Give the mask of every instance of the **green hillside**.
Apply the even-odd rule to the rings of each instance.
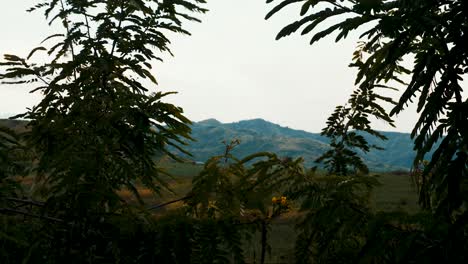
[[[318,133],[312,133],[300,130],[296,130],[275,124],[262,119],[245,120],[233,123],[222,123],[214,119],[210,119],[194,123],[192,127],[192,135],[196,142],[190,142],[186,149],[193,155],[190,159],[203,162],[214,155],[220,155],[224,150],[223,141],[229,142],[230,140],[238,139],[242,142],[233,153],[239,157],[242,157],[256,152],[265,151],[275,152],[282,156],[298,157],[300,156],[304,158],[307,166],[315,166],[314,160],[322,154],[328,147],[328,139],[322,136]],[[361,153],[366,162],[371,169],[375,171],[410,170],[415,153],[413,150],[413,144],[409,134],[405,133],[389,132],[382,132],[389,140],[383,141],[365,134],[364,136],[370,143],[384,148],[384,150],[373,150],[368,153]]]
[[[239,139],[241,143],[232,153],[239,157],[243,157],[256,152],[265,151],[277,153],[281,156],[296,157],[303,157],[307,166],[315,166],[314,160],[320,156],[328,147],[328,138],[322,136],[318,133],[312,133],[301,130],[297,130],[275,124],[262,119],[245,120],[232,123],[222,123],[213,118],[192,124],[192,136],[196,141],[190,142],[186,149],[191,153],[193,157],[185,157],[195,161],[203,162],[215,155],[223,154],[224,148],[223,141],[228,142],[234,139]],[[410,170],[415,154],[412,141],[408,133],[386,132],[380,132],[388,138],[385,142],[369,135],[364,135],[370,144],[377,145],[384,148],[384,150],[373,150],[368,153],[360,153],[372,171]],[[25,122],[17,120],[8,120],[2,119],[1,123],[17,131],[24,129]],[[180,151],[179,155],[184,156]]]

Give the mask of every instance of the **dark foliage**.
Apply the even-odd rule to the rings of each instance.
[[[14,221],[17,214],[34,218],[23,222],[34,235],[32,239],[17,243],[18,258],[24,258],[24,262],[61,263],[67,262],[80,263],[140,263],[145,254],[137,252],[139,248],[146,249],[145,245],[132,245],[134,250],[127,250],[125,244],[149,236],[143,224],[149,216],[120,197],[118,191],[125,188],[131,191],[142,204],[136,185],[143,185],[156,194],[167,185],[154,161],[154,156],[161,153],[172,155],[166,148],[170,145],[180,149],[184,139],[190,139],[190,121],[184,116],[181,108],[161,101],[167,95],[160,92],[150,94],[148,82],[156,84],[156,79],[151,72],[151,60],[160,60],[159,53],[169,52],[169,40],[165,35],[169,32],[189,34],[182,26],[182,21],[200,21],[192,15],[206,11],[199,6],[204,0],[183,1],[166,1],[146,0],[124,1],[95,0],[90,1],[48,0],[37,4],[27,11],[42,10],[49,23],[62,23],[64,33],[49,36],[42,42],[45,46],[34,48],[26,59],[13,55],[5,55],[0,76],[1,82],[11,84],[38,84],[32,92],[42,92],[43,100],[27,112],[19,116],[29,120],[29,130],[23,136],[27,147],[37,153],[34,162],[34,195],[45,202],[35,202],[27,198],[28,210],[13,210],[18,204],[2,209],[7,221]],[[50,59],[45,63],[29,62],[37,52],[42,52]],[[2,233],[2,239],[12,250],[10,235]],[[4,166],[2,161],[2,185],[4,169],[11,170],[11,162]],[[2,190],[2,202],[11,196]],[[2,135],[2,146],[9,138]],[[3,252],[2,256],[10,256],[10,252]],[[11,260],[6,263],[17,263],[21,261]]]
[[[358,155],[356,151],[360,150],[365,153],[370,151],[371,148],[380,149],[378,146],[370,145],[367,141],[359,132],[364,132],[383,140],[387,139],[384,135],[372,129],[370,125],[369,116],[377,117],[393,125],[393,122],[382,107],[377,101],[378,99],[393,103],[391,99],[375,94],[372,89],[365,89],[361,88],[352,94],[346,106],[338,106],[333,114],[328,118],[327,127],[322,130],[322,135],[330,138],[330,145],[331,149],[327,151],[315,161],[319,163],[323,162],[329,174],[344,176],[361,173],[366,174],[369,172],[368,167]]]
[[[289,35],[300,30],[303,35],[312,33],[311,44],[336,32],[336,41],[343,39],[353,30],[362,29],[361,42],[355,54],[354,61],[350,66],[359,68],[356,83],[361,91],[400,83],[406,88],[390,114],[394,115],[403,111],[407,104],[416,100],[420,116],[411,135],[415,138],[415,149],[417,153],[414,163],[416,167],[436,143],[440,142],[425,169],[419,176],[420,203],[428,212],[435,224],[431,224],[421,218],[413,224],[414,228],[406,232],[393,232],[395,242],[405,246],[396,251],[381,247],[373,253],[374,258],[381,253],[381,258],[389,263],[427,262],[438,263],[442,262],[461,263],[466,262],[466,228],[468,224],[467,217],[468,143],[466,130],[468,126],[468,101],[462,94],[461,80],[468,71],[468,51],[466,43],[468,34],[468,2],[460,0],[358,0],[329,1],[325,0],[288,0],[279,2],[266,17],[268,18],[287,6],[297,3],[301,4],[301,19],[288,25],[279,32],[278,39]],[[327,20],[332,17],[338,22],[316,31]],[[403,218],[399,217],[395,221],[401,221],[397,229],[405,226]],[[431,258],[409,256],[420,256],[429,251]],[[413,63],[409,65],[402,63],[406,59],[413,59]],[[388,234],[389,229],[383,228],[377,230]],[[405,75],[409,77],[409,84],[403,81]],[[398,254],[397,258],[384,258],[393,255]]]

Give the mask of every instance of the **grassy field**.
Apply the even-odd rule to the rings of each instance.
[[[399,209],[410,213],[418,211],[419,209],[417,192],[411,182],[410,174],[406,173],[385,173],[383,174],[379,174],[379,179],[381,186],[377,187],[374,191],[373,203],[377,210],[392,210]]]
[[[378,210],[391,210],[400,209],[409,212],[415,212],[419,209],[417,202],[418,199],[416,191],[412,185],[410,175],[407,173],[379,173],[377,176],[381,185],[374,190],[373,197],[373,206]],[[203,169],[203,165],[187,163],[164,163],[162,167],[175,177],[169,180],[170,186],[174,191],[174,193],[167,192],[163,192],[162,200],[164,201],[185,195],[190,189],[191,181],[192,177],[198,174]]]
[[[378,176],[381,186],[377,187],[374,191],[372,199],[373,207],[377,210],[403,210],[410,213],[418,211],[417,194],[412,186],[409,174],[405,173],[383,173]],[[178,163],[168,162],[162,164],[163,169],[174,176],[167,179],[170,187],[172,191],[162,191],[162,196],[155,196],[148,190],[144,188],[139,189],[140,194],[148,205],[157,205],[183,197],[190,191],[191,185],[192,177],[196,175],[203,169],[203,165],[188,163]],[[293,212],[274,220],[268,236],[272,254],[267,259],[267,263],[291,263],[294,252],[294,245],[296,234],[294,228],[295,221],[294,217],[298,214]],[[250,260],[249,263],[256,263],[252,260],[259,259],[260,253],[260,234],[254,234],[254,239],[252,243],[245,245],[246,257]],[[158,209],[155,213],[163,214],[165,212],[180,207],[183,202],[177,202]],[[134,200],[132,194],[126,190],[122,190],[121,195],[130,200]]]
[[[416,192],[411,183],[411,179],[409,173],[382,173],[378,175],[378,179],[381,185],[374,190],[372,199],[373,207],[377,210],[402,210],[410,213],[418,211],[417,196]],[[272,254],[267,259],[267,263],[291,263],[294,252],[294,245],[296,234],[294,228],[295,218],[287,215],[275,220],[269,232],[269,242]],[[163,192],[163,197],[146,197],[146,201],[152,204],[156,204],[161,203],[182,197],[189,192],[191,184],[191,179],[203,169],[203,165],[199,165],[188,163],[181,164],[169,163],[162,166],[175,177],[169,180],[171,188],[174,192]],[[250,263],[255,263],[254,260],[259,259],[260,253],[260,235],[255,233],[253,242],[245,245],[246,256],[251,260]],[[178,202],[161,209],[160,213],[179,207],[182,203]],[[292,213],[293,216],[297,214]]]

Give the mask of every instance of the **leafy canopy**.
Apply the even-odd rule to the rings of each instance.
[[[43,44],[50,43],[48,47],[42,46],[33,49],[27,59],[7,54],[2,65],[7,67],[0,77],[4,82],[40,84],[32,91],[40,91],[44,96],[39,104],[20,117],[30,120],[31,131],[27,141],[41,153],[37,170],[51,197],[72,195],[68,199],[74,200],[79,197],[92,197],[96,195],[110,205],[120,203],[116,191],[125,186],[138,195],[134,185],[137,179],[156,193],[162,183],[152,158],[160,151],[171,155],[166,149],[167,145],[179,146],[182,142],[181,138],[190,138],[189,120],[181,114],[183,109],[161,101],[166,94],[160,92],[149,94],[144,79],[156,84],[156,79],[152,73],[151,60],[160,59],[154,48],[162,52],[170,52],[166,32],[189,34],[182,26],[182,20],[200,21],[190,13],[206,11],[196,5],[204,1],[136,1],[66,1],[51,0],[36,5],[27,11],[43,10],[50,23],[62,23],[65,33],[51,35],[44,39]],[[41,64],[28,62],[36,52],[45,52],[51,61]],[[79,205],[89,209],[90,205],[80,198]]]
[[[391,81],[406,85],[404,91],[390,114],[395,115],[403,111],[406,105],[417,99],[420,116],[414,127],[412,135],[415,139],[416,158],[414,163],[418,165],[438,140],[442,141],[432,158],[423,175],[426,179],[421,194],[421,204],[453,218],[457,210],[463,208],[467,202],[461,193],[462,182],[466,181],[467,171],[467,137],[466,130],[468,123],[468,101],[463,96],[461,84],[462,77],[468,72],[468,50],[466,44],[466,32],[468,25],[467,2],[456,0],[417,0],[413,1],[401,0],[345,0],[339,1],[317,0],[285,0],[275,6],[267,16],[268,18],[285,7],[297,3],[301,5],[301,18],[282,29],[276,38],[282,38],[300,30],[301,35],[312,34],[311,44],[336,32],[336,41],[343,39],[353,30],[361,29],[362,33],[359,37],[363,40],[354,56],[355,61],[350,65],[358,69],[356,83],[360,89],[374,89],[382,86]],[[334,21],[333,25],[319,31],[313,31],[327,19]],[[404,59],[410,59],[414,61],[408,65],[403,63]],[[405,74],[411,80],[407,83],[402,81]]]
[[[155,156],[162,153],[172,156],[167,147],[172,146],[180,149],[185,139],[190,139],[190,121],[184,116],[181,108],[162,101],[169,93],[150,93],[151,87],[157,84],[151,62],[160,59],[160,53],[170,53],[168,33],[190,34],[183,27],[183,21],[200,21],[193,15],[207,11],[201,7],[205,0],[88,0],[44,0],[31,7],[28,12],[42,11],[50,24],[54,23],[62,25],[62,31],[47,37],[24,58],[8,53],[1,64],[0,81],[4,83],[36,85],[32,92],[40,92],[44,96],[40,103],[18,117],[29,120],[29,130],[24,136],[27,147],[38,154],[31,163],[34,167],[35,180],[33,194],[46,202],[21,201],[23,210],[16,213],[34,217],[25,226],[40,231],[26,245],[9,241],[4,248],[21,252],[17,257],[26,256],[23,260],[12,259],[11,263],[28,262],[28,258],[34,259],[42,254],[49,255],[46,260],[59,263],[72,260],[77,263],[101,261],[115,263],[135,254],[145,255],[146,253],[125,251],[125,243],[151,234],[151,225],[144,225],[142,218],[146,213],[137,210],[118,195],[119,190],[126,187],[142,202],[136,184],[144,185],[156,194],[167,185],[155,163]],[[46,63],[34,62],[34,57],[40,52],[44,54]],[[24,204],[33,206],[30,212],[25,209]],[[128,233],[119,230],[121,226],[129,229]],[[131,261],[145,261],[135,256]],[[143,251],[149,247],[136,247]],[[4,229],[3,234],[14,230]],[[2,132],[1,145],[5,141]],[[123,236],[115,238],[120,231]],[[8,221],[15,219],[7,217]]]
[[[378,221],[369,238],[379,238],[389,241],[393,239],[407,241],[393,255],[392,250],[384,250],[380,261],[399,262],[423,261],[461,263],[466,261],[466,232],[468,225],[468,153],[468,99],[464,96],[461,82],[468,72],[468,2],[459,0],[282,0],[267,14],[266,19],[288,6],[299,5],[299,19],[283,28],[277,35],[279,39],[297,32],[303,35],[311,35],[311,44],[334,34],[336,42],[344,39],[353,31],[360,31],[360,41],[350,66],[358,69],[356,81],[357,91],[378,95],[357,103],[364,108],[371,106],[381,100],[392,101],[377,94],[377,89],[399,85],[405,88],[390,113],[390,117],[398,114],[415,100],[419,116],[412,133],[417,154],[413,166],[419,166],[432,148],[436,149],[429,162],[416,181],[419,185],[420,203],[430,216],[430,221],[426,221],[428,215],[408,221],[400,215],[377,217],[385,221]],[[343,116],[347,117],[351,108],[338,108],[329,120],[329,127],[338,130],[332,125],[340,124]],[[380,114],[380,109],[371,113],[388,121],[386,114]],[[372,256],[378,255],[375,246],[367,244],[365,248],[374,250]],[[386,224],[396,220],[398,225]],[[328,156],[329,163],[334,161]],[[431,257],[422,258],[423,254]]]

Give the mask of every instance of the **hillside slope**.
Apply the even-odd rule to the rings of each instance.
[[[261,119],[244,120],[232,123],[222,123],[214,119],[192,123],[192,136],[196,141],[190,143],[185,149],[192,153],[192,157],[185,157],[192,160],[203,162],[213,156],[222,154],[225,148],[223,143],[236,139],[240,140],[241,144],[234,149],[233,154],[241,158],[256,152],[266,151],[276,153],[281,156],[296,157],[303,157],[307,166],[315,166],[314,160],[318,158],[329,146],[328,138],[322,136],[318,133],[312,133],[281,126]],[[385,150],[373,150],[368,153],[361,153],[367,165],[374,171],[410,170],[415,154],[412,141],[408,133],[382,132],[389,140],[383,141],[371,136],[364,134],[369,143],[383,147]],[[0,120],[1,124],[16,130],[24,130],[25,121],[13,120]],[[180,151],[179,155],[184,156]]]
[[[196,141],[190,143],[187,149],[193,156],[191,159],[202,162],[214,155],[219,155],[223,153],[224,149],[223,141],[229,142],[234,139],[238,139],[242,142],[233,153],[240,158],[258,151],[269,151],[274,152],[281,156],[285,156],[296,157],[300,156],[304,158],[307,166],[314,166],[314,160],[322,154],[328,147],[328,139],[322,136],[318,133],[311,133],[300,130],[296,130],[278,125],[261,119],[245,120],[233,123],[222,123],[214,119],[210,119],[203,121],[194,123],[192,127],[192,136]],[[380,171],[399,170],[410,170],[415,153],[413,150],[413,144],[409,134],[405,133],[387,132],[380,132],[389,138],[385,141],[364,134],[364,137],[371,143],[382,147],[386,150],[372,150],[370,153],[362,154],[363,158],[371,169]]]

